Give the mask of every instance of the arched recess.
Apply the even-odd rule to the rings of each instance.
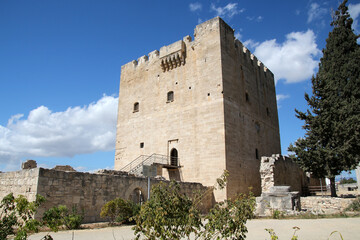
[[[178,166],[178,152],[176,148],[173,148],[170,153],[170,164],[174,166]]]
[[[144,203],[145,199],[144,196],[144,192],[139,188],[135,188],[131,193],[129,197],[129,201],[130,200],[137,204],[141,204]]]

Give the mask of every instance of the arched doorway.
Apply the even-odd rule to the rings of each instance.
[[[133,201],[134,203],[139,204],[141,205],[144,201],[144,197],[143,193],[140,188],[135,188],[132,192],[129,197],[129,200]]]
[[[174,166],[178,166],[178,153],[177,149],[173,148],[170,153],[170,164]]]

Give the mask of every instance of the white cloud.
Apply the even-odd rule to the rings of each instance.
[[[239,32],[236,32],[234,36],[235,36],[236,39],[241,40],[242,36]]]
[[[360,32],[358,18],[360,14],[360,3],[356,4],[349,4],[348,7],[348,11],[351,17],[354,21],[352,26],[353,28],[356,32]]]
[[[319,4],[315,3],[312,3],[308,11],[308,16],[307,23],[309,23],[315,20],[321,19],[323,15],[327,13],[327,10],[325,8],[321,8]]]
[[[262,16],[254,17],[248,17],[250,16],[246,17],[249,21],[251,21],[255,20],[256,22],[260,22],[264,19],[263,18]]]
[[[279,102],[290,97],[289,95],[279,94],[277,94],[276,97],[277,101]]]
[[[230,3],[223,7],[217,7],[213,4],[211,4],[211,10],[216,12],[216,15],[222,17],[228,17],[230,18],[237,14],[238,14],[244,11],[244,9],[238,9],[237,5],[239,5],[236,3]]]
[[[195,12],[195,11],[203,9],[202,8],[202,4],[197,2],[193,3],[190,3],[189,5],[190,11]]]
[[[253,49],[259,45],[260,43],[255,41],[251,39],[246,40],[244,43],[243,41],[243,45],[249,49]]]
[[[70,107],[66,110],[62,112],[53,112],[43,105],[29,112],[27,119],[23,119],[23,114],[14,115],[10,118],[6,127],[0,125],[0,165],[9,164],[18,165],[22,157],[71,157],[79,154],[92,153],[98,151],[108,151],[114,149],[116,129],[118,99],[114,97],[105,95],[96,102],[82,107]]]
[[[276,81],[283,79],[288,83],[293,83],[303,81],[309,79],[315,72],[318,65],[318,61],[316,58],[321,52],[317,47],[315,40],[315,36],[312,30],[309,30],[305,32],[293,32],[287,35],[286,36],[286,41],[282,43],[277,43],[276,39],[270,40],[263,42],[256,47],[254,54],[260,60],[274,73]]]

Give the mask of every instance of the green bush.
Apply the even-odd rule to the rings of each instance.
[[[272,218],[275,219],[279,219],[284,218],[284,212],[277,209],[272,209]]]
[[[185,238],[189,239],[191,235],[198,239],[245,239],[245,235],[247,231],[245,224],[248,219],[252,218],[255,207],[255,199],[252,194],[246,195],[238,195],[236,198],[216,204],[205,217],[205,224],[202,223],[198,208],[198,204],[203,197],[208,193],[206,191],[198,195],[191,199],[180,192],[180,184],[172,181],[168,184],[162,182],[152,188],[150,200],[141,206],[140,213],[135,217],[136,223],[134,227],[136,239],[140,239],[144,235],[146,239],[178,239]],[[228,173],[226,170],[223,175],[218,179],[216,184],[213,189],[217,187],[223,190],[227,181]]]
[[[360,211],[360,197],[359,197],[355,199],[346,209],[346,211]]]
[[[127,223],[131,222],[132,221],[132,217],[136,215],[140,210],[140,205],[133,202],[129,200],[127,201],[121,198],[117,198],[111,201],[110,201],[103,206],[101,210],[100,216],[103,218],[108,218],[110,222],[110,224],[114,224],[114,222]]]
[[[357,183],[357,181],[350,177],[351,178],[341,178],[340,180],[340,184],[346,184]]]
[[[1,210],[0,215],[0,239],[6,239],[10,235],[15,235],[15,240],[22,240],[27,239],[28,233],[33,232],[38,232],[41,223],[33,218],[38,208],[45,200],[45,198],[39,195],[36,195],[36,200],[30,203],[24,196],[20,195],[15,198],[11,192],[1,200],[0,207]]]
[[[60,205],[51,208],[46,211],[43,216],[43,220],[44,224],[48,226],[52,231],[58,231],[61,226],[65,226],[68,230],[75,229],[79,229],[83,220],[83,214],[78,214],[77,209],[74,205],[71,212],[70,212],[68,208],[64,205]]]

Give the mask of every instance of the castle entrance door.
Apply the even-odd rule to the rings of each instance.
[[[174,166],[178,166],[178,152],[176,148],[173,148],[170,153],[170,164]]]

